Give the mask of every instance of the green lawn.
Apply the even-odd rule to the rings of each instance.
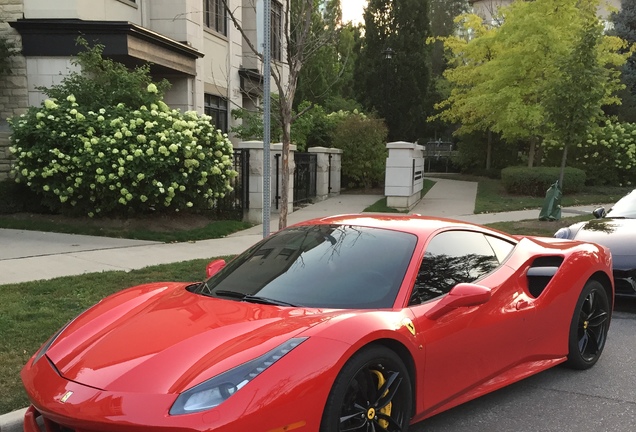
[[[21,217],[13,215],[0,216],[0,228],[40,231],[111,237],[165,242],[167,243],[193,241],[218,238],[224,237],[232,233],[249,228],[252,224],[245,222],[233,220],[211,220],[199,224],[195,227],[185,225],[176,218],[161,220],[161,218],[149,219],[144,228],[143,223],[127,226],[125,221],[119,221],[115,224],[108,220],[81,218],[74,222],[68,218],[62,218],[54,216],[41,216],[36,218],[25,215]]]

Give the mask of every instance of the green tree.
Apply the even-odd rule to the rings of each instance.
[[[528,166],[533,166],[537,148],[548,132],[544,106],[542,100],[546,86],[559,77],[559,61],[570,53],[586,21],[580,12],[578,0],[562,0],[556,3],[552,0],[537,0],[533,2],[516,2],[500,11],[506,16],[499,27],[486,27],[477,16],[464,16],[465,34],[471,34],[471,38],[450,37],[445,39],[445,44],[452,54],[452,68],[446,71],[445,76],[453,86],[449,97],[437,106],[441,111],[440,118],[461,125],[457,133],[468,133],[476,130],[496,132],[510,143],[522,142],[529,145]],[[625,45],[617,37],[603,36],[596,52],[599,64],[603,68],[602,85],[605,90],[602,102],[606,104],[617,103],[617,98],[612,96],[619,85],[615,68],[624,62],[625,57],[617,52]],[[593,4],[598,5],[598,0],[593,0]]]
[[[618,106],[614,106],[605,109],[606,114],[616,116],[623,121],[636,122],[636,58],[632,54],[627,60],[621,70],[622,72],[621,79],[626,88],[618,91],[618,95],[623,102]],[[609,34],[619,37],[632,45],[636,43],[636,0],[622,0],[621,9],[611,14],[610,19],[613,23],[613,27],[609,32]]]
[[[368,111],[376,111],[385,120],[389,130],[389,140],[406,140],[413,141],[427,136],[426,111],[430,82],[430,54],[431,46],[424,43],[431,36],[428,15],[428,0],[370,0],[364,14],[365,26],[365,35],[356,67],[358,97]]]
[[[550,127],[550,135],[563,146],[559,184],[563,189],[564,170],[567,162],[568,150],[585,140],[589,130],[603,117],[602,104],[606,94],[604,68],[600,65],[597,53],[601,40],[603,29],[596,16],[596,2],[592,0],[580,0],[578,8],[583,19],[583,25],[577,33],[575,43],[567,54],[555,60],[556,70],[554,78],[547,83],[542,103],[545,109],[545,117]]]

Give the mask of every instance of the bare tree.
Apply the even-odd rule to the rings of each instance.
[[[293,113],[293,104],[300,72],[305,62],[319,51],[321,47],[334,42],[340,18],[339,0],[329,0],[324,10],[320,11],[318,5],[324,2],[316,0],[272,0],[272,8],[281,12],[280,21],[273,20],[272,36],[274,49],[281,47],[280,56],[272,55],[271,75],[279,95],[276,114],[282,126],[282,177],[281,198],[282,204],[279,220],[279,230],[287,226],[289,187],[289,164],[291,137],[291,124],[305,112]],[[254,55],[263,63],[263,55],[256,42],[250,39],[237,15],[237,9],[231,9],[230,0],[221,0],[233,24],[238,30]],[[243,0],[241,7],[256,9],[255,0]]]

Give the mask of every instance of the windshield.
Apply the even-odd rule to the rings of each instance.
[[[606,217],[611,218],[636,218],[636,189],[631,192],[620,199],[607,213]]]
[[[269,300],[271,304],[283,304],[322,308],[388,308],[392,307],[414,250],[417,239],[415,235],[389,230],[355,226],[329,225],[316,225],[289,228],[271,236],[237,257],[218,273],[197,289],[199,293],[221,298],[251,301],[262,299]]]

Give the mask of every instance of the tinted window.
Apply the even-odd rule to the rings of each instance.
[[[438,234],[429,243],[417,276],[410,304],[419,304],[448,293],[453,287],[459,283],[473,282],[491,271],[499,265],[499,261],[489,242],[483,234],[469,231],[450,231]]]
[[[504,261],[514,248],[515,244],[509,242],[492,236],[485,235],[485,237],[489,243],[493,250],[500,264]]]
[[[227,299],[229,292],[262,297],[301,306],[328,308],[385,308],[392,307],[414,250],[417,239],[414,235],[401,232],[354,226],[320,225],[289,228],[273,235],[239,256],[207,282],[207,288],[200,287],[199,292]]]

